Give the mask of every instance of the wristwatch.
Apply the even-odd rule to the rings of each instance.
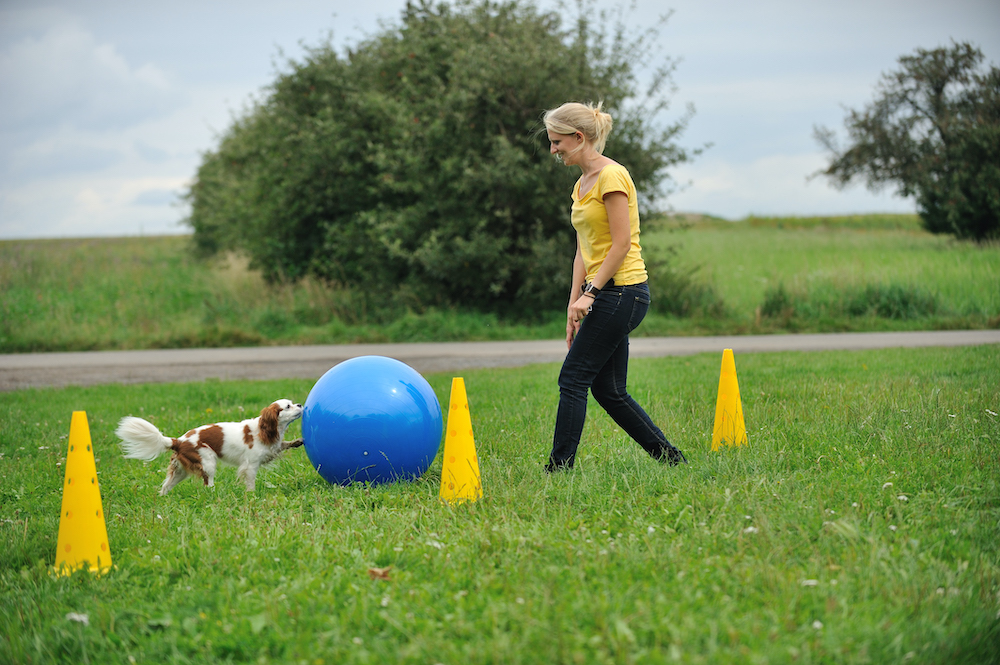
[[[601,292],[593,283],[589,283],[585,285],[583,291],[583,295],[589,295],[595,299]]]

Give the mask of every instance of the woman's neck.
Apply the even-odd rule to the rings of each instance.
[[[583,177],[591,177],[601,170],[605,164],[607,158],[591,150],[590,154],[584,156],[579,160],[578,165],[581,168]]]

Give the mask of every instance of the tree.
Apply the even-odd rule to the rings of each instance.
[[[860,111],[850,110],[845,122],[851,145],[840,151],[832,130],[816,128],[816,139],[833,154],[827,168],[820,172],[841,187],[856,179],[864,179],[869,189],[876,191],[891,183],[900,195],[915,197],[924,226],[930,231],[979,241],[1000,236],[1000,70],[996,66],[982,67],[984,54],[969,43],[955,43],[949,48],[917,49],[915,54],[899,58],[900,70],[883,75],[873,102]]]
[[[646,208],[661,194],[667,167],[690,158],[675,142],[692,111],[665,128],[657,125],[658,114],[668,106],[672,60],[655,69],[646,96],[639,94],[636,67],[655,50],[655,28],[633,37],[588,5],[578,6],[579,20],[568,30],[557,13],[540,13],[531,3],[472,0],[453,5],[407,4],[400,25],[388,28],[341,55],[329,43],[309,50],[304,62],[291,62],[259,101],[233,122],[214,150],[205,154],[188,194],[195,242],[202,251],[241,250],[272,281],[312,275],[369,295],[368,304],[391,302],[395,306],[461,305],[494,312],[548,310],[565,298],[574,246],[569,216],[569,195],[575,175],[552,160],[540,120],[541,111],[569,100],[603,100],[617,120],[606,153],[630,167]]]

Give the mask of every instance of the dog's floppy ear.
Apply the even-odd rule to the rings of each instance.
[[[272,403],[261,411],[259,422],[259,429],[261,441],[266,444],[272,444],[277,442],[278,436],[278,418],[281,408],[277,403]]]

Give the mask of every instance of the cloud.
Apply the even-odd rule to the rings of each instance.
[[[38,38],[27,36],[13,43],[0,54],[0,86],[5,101],[0,108],[0,124],[7,133],[18,133],[30,140],[61,126],[94,131],[117,130],[168,114],[184,102],[183,95],[173,88],[166,74],[160,69],[150,64],[134,67],[119,53],[113,44],[101,43],[89,32],[73,25],[64,24],[51,27]]]
[[[143,160],[150,163],[159,164],[165,162],[170,158],[170,154],[165,150],[158,148],[138,139],[133,145],[136,152]]]
[[[15,150],[7,154],[4,160],[4,177],[7,182],[19,183],[41,177],[49,178],[76,173],[101,171],[117,164],[122,160],[123,156],[118,150],[75,142],[45,140],[38,142],[24,148]]]
[[[706,212],[733,219],[742,218],[749,214],[766,215],[811,215],[821,211],[825,214],[846,214],[876,212],[915,212],[914,201],[897,197],[890,191],[874,193],[860,186],[837,191],[820,178],[806,179],[825,165],[826,156],[819,152],[796,154],[774,154],[746,162],[737,162],[720,159],[708,159],[678,168],[674,176],[684,189],[670,197],[670,204],[676,210],[686,212]]]
[[[148,206],[162,206],[176,204],[179,200],[179,192],[171,189],[151,189],[140,192],[132,202],[135,205]]]
[[[111,175],[85,175],[32,181],[15,188],[0,189],[0,238],[81,237],[189,233],[190,229],[180,222],[186,213],[177,196],[188,184],[185,178],[169,176],[157,177],[137,177],[133,174]]]

